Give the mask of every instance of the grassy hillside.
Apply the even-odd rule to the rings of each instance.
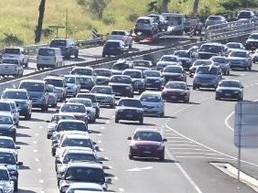
[[[56,25],[65,26],[67,17],[68,31],[68,36],[77,39],[87,39],[91,38],[91,30],[93,27],[97,28],[100,33],[106,34],[115,28],[119,29],[132,29],[134,21],[137,17],[147,14],[147,4],[153,0],[112,0],[111,2],[105,10],[103,20],[99,21],[94,18],[90,13],[82,9],[76,2],[76,0],[67,0],[63,1],[57,0],[46,0],[46,6],[45,15],[43,28],[45,29],[52,25]],[[37,24],[39,0],[9,0],[7,1],[0,1],[1,12],[0,13],[0,44],[3,46],[8,43],[7,38],[12,39],[17,39],[24,44],[34,44],[34,31]],[[193,0],[189,0],[185,3],[180,3],[179,0],[171,0],[169,8],[172,11],[181,11],[187,14],[191,13]],[[219,10],[219,0],[200,0],[200,5],[199,10],[203,10],[206,6],[211,12],[215,12]],[[56,36],[56,32],[48,36],[42,36],[42,43],[46,43],[52,38]],[[59,29],[58,36],[63,37],[65,36],[65,29]]]

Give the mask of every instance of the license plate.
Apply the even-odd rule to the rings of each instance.
[[[132,118],[134,116],[130,114],[127,114],[126,117],[128,118]]]
[[[144,154],[150,154],[152,152],[150,151],[143,151]]]
[[[226,93],[225,96],[231,96],[231,94],[230,93]]]
[[[175,96],[170,96],[170,98],[174,99],[178,98]]]

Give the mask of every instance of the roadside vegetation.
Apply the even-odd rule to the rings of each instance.
[[[135,21],[138,16],[147,15],[150,11],[150,2],[155,4],[155,0],[71,0],[62,1],[58,0],[47,0],[45,6],[45,10],[40,43],[48,43],[49,40],[57,36],[62,37],[66,36],[76,39],[91,39],[91,29],[96,28],[100,34],[107,34],[113,29],[132,29]],[[37,21],[39,13],[38,11],[40,0],[33,1],[31,0],[8,0],[8,4],[6,1],[0,1],[1,12],[0,13],[0,43],[1,47],[8,45],[23,45],[34,44]],[[258,5],[257,0],[199,0],[198,15],[203,18],[211,14],[220,13],[225,14],[234,13],[237,7],[240,7]],[[183,12],[188,15],[192,14],[193,4],[195,0],[165,0],[168,4],[169,11],[174,11]],[[102,2],[106,3],[104,7],[99,6],[98,9],[93,9],[96,1]],[[159,4],[162,0],[156,0]],[[59,27],[58,30],[54,27]]]

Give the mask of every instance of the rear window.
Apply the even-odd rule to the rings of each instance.
[[[65,47],[66,45],[66,40],[52,40],[50,44],[50,47]]]
[[[150,24],[150,20],[146,19],[140,19],[136,21],[138,22],[136,23],[149,24]]]
[[[38,54],[38,55],[45,56],[55,56],[55,50],[51,49],[39,49]]]
[[[43,92],[45,87],[44,84],[45,83],[30,82],[22,82],[19,88],[23,88],[27,90],[27,91],[38,92]]]
[[[19,56],[20,52],[20,49],[14,48],[6,48],[5,50],[4,48],[4,53],[7,54],[18,54]]]

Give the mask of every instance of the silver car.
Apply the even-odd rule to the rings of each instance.
[[[76,75],[64,75],[65,79],[66,79],[67,89],[67,95],[73,96],[75,97],[79,92],[81,88],[81,87],[78,76]]]

